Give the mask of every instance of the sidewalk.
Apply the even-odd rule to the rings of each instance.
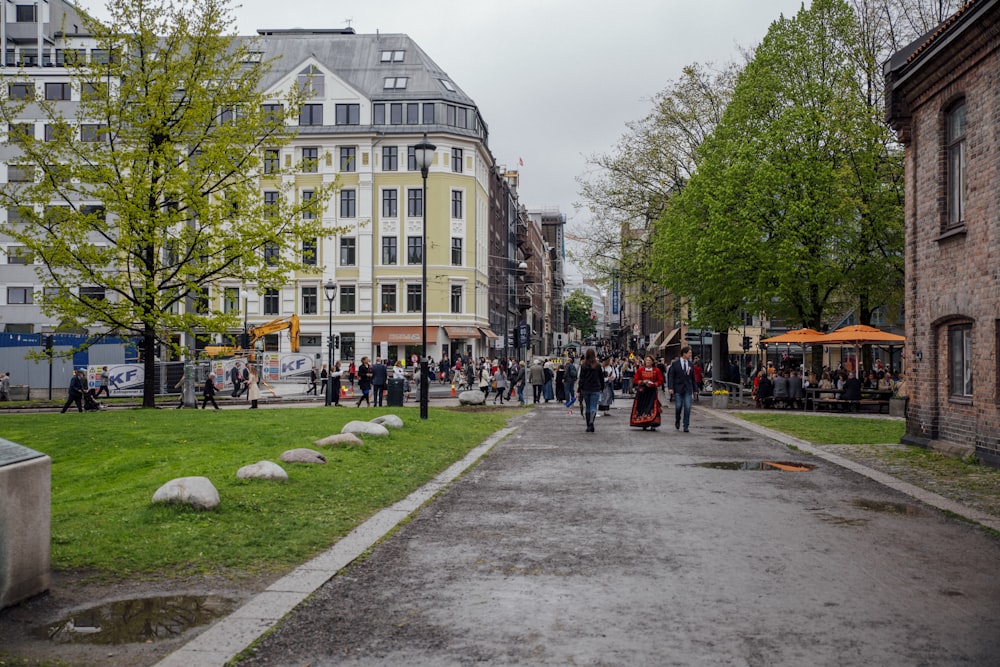
[[[874,548],[866,535],[836,527],[873,520],[848,501],[856,496],[914,500],[1000,531],[1000,519],[815,446],[745,422],[730,414],[699,406],[694,409],[691,435],[674,432],[670,405],[660,431],[647,433],[627,428],[629,401],[619,399],[610,417],[597,418],[597,434],[584,434],[582,418],[555,403],[538,407],[493,436],[416,493],[375,515],[323,554],[298,568],[157,664],[163,667],[223,665],[278,625],[243,664],[324,664],[321,655],[368,656],[353,664],[373,664],[379,651],[390,651],[390,664],[457,664],[451,650],[477,648],[466,658],[504,656],[504,663],[576,660],[645,664],[694,622],[717,623],[718,647],[741,644],[732,627],[756,620],[756,634],[780,633],[783,623],[796,626],[796,636],[821,632],[839,656],[843,641],[879,647],[864,655],[869,664],[905,664],[907,656],[934,661],[934,651],[977,659],[981,651],[995,651],[1000,627],[989,631],[940,618],[935,600],[913,600],[907,583],[892,611],[907,621],[889,642],[878,633],[888,605],[882,596],[868,600],[872,571],[883,564],[893,571],[875,576],[901,583],[899,568],[921,568],[921,577],[941,576],[956,588],[960,577],[973,577],[967,584],[1000,599],[988,565],[1000,558],[1000,544],[941,516],[918,525],[906,516],[877,518],[890,541]],[[709,590],[685,589],[690,599],[676,601],[696,617],[678,619],[675,612],[657,612],[679,625],[659,635],[636,625],[635,612],[654,612],[634,577],[656,581],[683,564],[710,578]],[[707,459],[820,461],[817,470],[807,473],[719,473],[689,467]],[[731,591],[748,586],[780,561],[782,586],[767,593],[781,598],[793,614],[769,619],[753,594],[744,601]],[[505,616],[513,608],[543,613],[549,603],[562,608],[567,620],[550,631],[560,637],[547,644],[547,658],[530,659],[530,627],[551,628],[555,619]],[[802,605],[793,591],[814,588],[827,578],[821,568],[842,561],[846,569],[831,577],[831,596],[838,598],[838,615]],[[925,541],[951,548],[946,563],[926,561],[941,555],[919,553]],[[411,637],[406,629],[413,625],[452,639]],[[405,533],[369,551],[406,520]],[[594,583],[590,592],[565,587],[576,581]],[[919,652],[931,639],[938,644],[930,656]],[[368,585],[358,588],[367,568],[375,568]],[[755,506],[767,506],[767,515],[745,514]],[[476,640],[451,637],[460,628]],[[660,620],[653,614],[642,619],[658,628]],[[825,555],[816,561],[816,544],[824,545]],[[662,558],[679,548],[672,564]],[[633,573],[621,581],[621,567]],[[351,577],[337,576],[350,565]],[[851,570],[855,558],[866,566]],[[380,557],[391,561],[380,570]],[[589,643],[603,629],[596,646]]]

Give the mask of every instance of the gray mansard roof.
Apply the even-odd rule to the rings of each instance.
[[[292,69],[312,57],[372,101],[410,99],[444,100],[475,107],[474,101],[406,34],[355,34],[353,30],[261,29],[258,37],[245,37],[258,43],[265,60],[278,59],[271,70],[262,81],[263,88],[269,88]],[[406,90],[384,90],[385,77],[408,77]],[[381,58],[382,51],[405,51],[404,62],[382,63]],[[440,80],[447,80],[455,90],[450,92]]]

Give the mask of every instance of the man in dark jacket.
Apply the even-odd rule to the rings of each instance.
[[[239,397],[243,380],[241,369],[241,363],[237,361],[231,370],[230,374],[230,378],[233,385],[232,397],[235,398]]]
[[[84,393],[86,388],[85,371],[81,370],[75,370],[70,382],[68,390],[68,395],[67,400],[60,413],[65,413],[71,404],[75,403],[79,412],[83,412],[82,401]]]
[[[220,409],[214,398],[216,390],[215,376],[213,372],[206,380],[203,390],[203,400],[202,409],[206,409],[208,401],[209,403],[210,401],[216,410]]]
[[[674,398],[675,408],[675,428],[680,430],[683,416],[683,432],[689,432],[691,405],[696,388],[694,378],[693,364],[691,360],[692,352],[690,346],[683,346],[680,357],[670,364],[667,375],[667,381],[668,393]]]
[[[387,379],[387,368],[382,359],[376,359],[371,368],[371,377],[372,389],[374,393],[374,405],[378,407],[383,405],[383,398],[386,387]]]
[[[859,411],[861,398],[862,384],[860,380],[856,377],[854,373],[850,373],[847,380],[845,381],[842,393],[840,397],[842,401],[848,401],[847,408],[848,411]]]

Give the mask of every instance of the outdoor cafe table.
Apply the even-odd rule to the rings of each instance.
[[[836,389],[826,389],[818,387],[809,387],[804,389],[806,400],[806,409],[816,410],[817,406],[815,399],[828,398],[839,399],[843,391]],[[887,403],[893,394],[893,390],[880,390],[862,389],[861,394],[862,400],[875,400]]]

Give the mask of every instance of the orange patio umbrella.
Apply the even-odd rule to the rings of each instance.
[[[786,332],[782,334],[765,339],[760,341],[768,344],[775,343],[802,344],[803,345],[823,342],[824,338],[824,334],[818,331],[808,328],[803,328]]]
[[[892,343],[901,344],[906,341],[904,336],[886,332],[876,328],[864,325],[853,325],[840,328],[824,336],[817,342],[825,344],[845,344],[858,345],[884,343]]]

